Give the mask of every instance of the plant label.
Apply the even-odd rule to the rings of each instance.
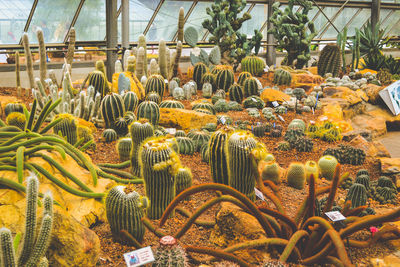
[[[275,108],[279,106],[279,103],[277,101],[273,101],[272,104]]]
[[[177,128],[165,128],[165,130],[168,134],[175,135],[177,130],[175,129]]]
[[[154,256],[150,246],[149,246],[134,251],[123,254],[126,264],[128,267],[132,267],[141,266],[154,261]]]
[[[345,217],[344,217],[342,213],[338,211],[333,211],[329,212],[326,212],[325,214],[330,220],[334,222],[339,221],[345,220],[347,218]]]
[[[262,192],[260,191],[255,187],[254,189],[255,191],[255,195],[262,200],[265,201],[265,198]]]
[[[278,115],[278,118],[283,122],[285,122],[284,118],[280,115]]]
[[[222,124],[225,124],[226,120],[225,117],[221,117],[220,120]]]
[[[251,99],[253,102],[257,102],[257,101],[255,98],[251,98]]]

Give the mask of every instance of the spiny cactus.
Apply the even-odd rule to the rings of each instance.
[[[6,123],[11,126],[15,126],[21,129],[22,130],[26,129],[25,128],[26,123],[26,119],[25,115],[19,112],[11,112],[6,118]]]
[[[137,52],[139,57],[139,53],[140,48],[143,48],[143,60],[141,64],[142,64],[143,68],[141,73],[138,72],[138,69],[136,69],[136,75],[140,80],[142,76],[148,76],[147,73],[147,64],[148,66],[147,57],[147,53],[146,36],[142,34],[138,36],[138,50]],[[138,64],[139,62],[139,58],[138,59]]]
[[[68,41],[68,46],[67,53],[66,57],[67,63],[68,64],[72,66],[73,59],[74,55],[75,46],[76,36],[76,32],[74,28],[75,27],[71,27],[71,28],[69,32]]]
[[[161,98],[164,96],[166,85],[163,77],[159,75],[154,75],[150,76],[146,83],[145,87],[145,91],[146,95],[151,92],[155,92],[159,94]]]
[[[166,141],[165,137],[153,137],[144,141],[139,152],[139,160],[141,168],[141,172],[144,179],[146,194],[150,201],[150,205],[147,211],[147,214],[150,219],[159,219],[168,205],[175,196],[175,177],[178,171],[181,166],[179,157],[173,150],[170,143]]]
[[[179,10],[178,23],[178,31],[177,40],[183,42],[184,34],[184,17],[185,17],[184,13],[184,9],[182,6]]]
[[[384,176],[380,176],[382,177],[379,177],[377,182],[377,186],[382,187],[387,187],[395,189],[395,187],[392,180],[391,179],[391,178]]]
[[[61,136],[65,137],[67,142],[73,145],[77,142],[77,122],[74,116],[73,116],[69,114],[60,114],[56,116],[54,120],[61,118],[62,120],[52,128],[55,134],[61,134]]]
[[[253,96],[250,96],[245,99],[244,99],[242,103],[244,108],[254,108],[261,109],[265,107],[265,102],[259,97],[255,95],[251,95]]]
[[[275,183],[275,184],[279,184],[281,182],[281,178],[280,167],[275,161],[276,160],[272,160],[267,162],[266,163],[263,167],[261,174],[262,180],[269,180]]]
[[[290,85],[292,80],[292,76],[291,76],[290,72],[287,71],[283,69],[277,69],[274,73],[273,83],[277,85]]]
[[[46,45],[45,47],[43,32],[41,28],[38,28],[36,31],[39,47],[40,69],[40,79],[42,84],[45,85],[45,80],[47,76],[47,66],[46,62],[47,58],[46,51]]]
[[[239,103],[241,103],[244,97],[243,88],[238,84],[234,83],[234,84],[230,86],[229,91],[229,98],[231,101],[235,101]]]
[[[184,267],[188,266],[188,262],[185,250],[180,246],[175,238],[171,236],[165,236],[160,239],[159,244],[156,250],[155,255],[155,260],[151,266],[154,267]]]
[[[141,218],[145,215],[144,209],[146,209],[148,205],[148,200],[146,197],[142,197],[136,192],[127,187],[119,185],[112,188],[107,195],[105,202],[107,219],[110,225],[111,231],[114,237],[117,238],[121,236],[121,230],[125,230],[135,238],[138,242],[142,242],[145,231],[145,227],[141,221]]]
[[[243,59],[242,59],[241,63],[242,71],[247,72],[254,76],[261,76],[264,72],[265,65],[264,61],[260,57],[254,56],[248,56]]]
[[[210,83],[206,82],[207,83],[203,83],[202,90],[202,96],[205,98],[211,98],[213,91],[213,87]]]
[[[200,88],[202,87],[202,81],[203,77],[207,72],[207,67],[204,63],[200,62],[194,66],[193,75],[193,79],[196,83],[199,89]]]
[[[358,176],[357,176],[354,182],[360,184],[364,185],[365,189],[366,187],[367,193],[370,189],[370,177],[367,175],[360,175]]]
[[[149,122],[155,126],[158,125],[160,116],[160,112],[159,107],[156,102],[150,101],[145,101],[141,103],[140,103],[137,110],[137,118],[139,119],[144,118],[149,120]]]
[[[255,95],[259,95],[258,90],[258,85],[256,79],[257,78],[250,77],[246,79],[244,83],[243,88],[244,97],[247,97]]]
[[[124,101],[120,95],[113,93],[110,95],[105,96],[101,102],[101,113],[105,123],[105,127],[114,129],[116,120],[124,115],[125,111]]]
[[[247,72],[243,71],[245,72],[241,72],[238,77],[237,83],[242,86],[243,86],[246,79],[252,77],[251,73]]]
[[[327,44],[322,50],[319,57],[318,64],[318,74],[323,77],[324,77],[326,73],[331,73],[333,77],[337,77],[341,64],[341,51],[339,47],[335,44],[331,43],[333,44]]]
[[[195,110],[200,109],[204,109],[209,110],[214,116],[216,113],[216,111],[213,105],[208,102],[200,102],[202,103],[197,103],[192,106],[192,109]]]
[[[192,186],[192,173],[190,169],[186,167],[184,168],[179,168],[176,175],[175,180],[176,178],[176,186],[175,184],[176,195],[180,194],[179,193]]]
[[[24,32],[22,37],[22,41],[24,48],[24,52],[26,59],[26,72],[27,70],[30,86],[30,88],[35,88],[34,76],[33,71],[33,63],[32,56],[29,43],[28,33]]]
[[[111,90],[107,77],[104,61],[102,60],[97,60],[95,64],[95,69],[98,71],[102,72],[104,76],[105,82],[105,90],[106,92],[110,92]]]
[[[145,101],[150,101],[154,102],[159,105],[161,102],[161,98],[159,94],[155,92],[151,92],[147,94],[145,98]]]
[[[104,142],[109,143],[117,140],[118,139],[118,135],[116,131],[113,129],[105,129],[102,134],[102,138]]]
[[[169,108],[184,109],[184,104],[183,106],[182,102],[173,100],[165,100],[161,102],[159,106],[161,108]]]
[[[305,171],[306,181],[309,182],[310,180],[311,175],[313,175],[315,179],[315,182],[318,182],[319,176],[319,169],[317,163],[314,161],[307,161],[305,165]]]
[[[349,200],[350,200],[352,204],[352,208],[355,208],[361,206],[365,206],[367,201],[367,191],[364,185],[356,183],[354,183],[350,188],[348,192],[346,197],[346,201]]]
[[[176,139],[178,143],[179,147],[179,152],[180,154],[189,155],[193,155],[194,151],[195,153],[195,148],[194,143],[191,138],[185,137],[177,137]]]
[[[133,174],[139,177],[141,173],[140,170],[139,160],[139,156],[138,152],[142,142],[146,139],[154,135],[154,129],[152,125],[145,119],[141,119],[141,120],[133,122],[130,126],[130,132],[132,141],[131,164],[131,169]]]
[[[165,40],[161,39],[159,43],[159,59],[158,63],[160,68],[160,75],[163,76],[164,79],[168,79],[168,69],[167,58],[167,49]]]
[[[220,70],[222,71],[218,72],[216,79],[216,84],[218,89],[222,89],[226,92],[228,92],[229,87],[234,83],[234,76],[233,71],[229,69],[224,69],[226,70]]]
[[[139,100],[136,94],[132,91],[128,91],[123,94],[122,97],[124,103],[125,111],[130,111],[134,112],[139,103]]]
[[[129,126],[128,122],[125,118],[125,116],[121,117],[118,117],[114,123],[114,129],[118,135],[119,136],[125,136],[128,132],[128,126]]]
[[[175,54],[173,67],[172,72],[172,77],[176,77],[178,74],[179,65],[179,61],[181,56],[182,50],[182,41],[178,41],[176,47],[176,52]]]
[[[208,165],[209,163],[209,159],[210,155],[209,150],[209,145],[207,144],[203,144],[203,145],[200,150],[201,157],[202,161],[207,163]]]
[[[229,186],[233,187],[254,201],[255,199],[254,186],[255,188],[255,178],[253,173],[251,170],[251,161],[250,154],[252,150],[257,146],[257,142],[254,137],[250,132],[238,130],[232,133],[229,137],[226,142],[226,149],[228,166],[229,178]]]
[[[16,85],[18,97],[21,97],[21,90],[22,90],[21,86],[20,69],[20,56],[19,51],[16,51],[15,54],[15,65],[16,81]]]
[[[318,162],[318,165],[320,169],[321,176],[328,180],[332,180],[334,175],[335,169],[338,163],[337,159],[336,158],[332,156],[327,155],[322,157],[321,157]]]
[[[201,80],[201,84],[204,85],[206,83],[210,83],[212,86],[212,92],[215,92],[217,90],[216,85],[216,75],[210,72],[205,72],[207,73],[204,73]],[[200,88],[199,84],[198,87]]]
[[[227,149],[225,144],[229,134],[234,130],[231,128],[225,127],[218,130],[212,134],[209,143],[209,160],[212,180],[216,183],[221,183],[229,186],[228,162]]]
[[[301,137],[300,139],[299,137],[295,143],[295,145],[296,151],[301,152],[311,152],[313,149],[313,144],[314,146],[312,139],[305,137]]]
[[[303,138],[305,136],[303,131],[302,130],[297,128],[295,128],[287,130],[284,137],[285,141],[289,142],[292,147],[296,147],[295,146],[299,138]]]
[[[202,145],[208,142],[210,138],[210,134],[208,132],[195,130],[188,133],[187,137],[191,138],[193,140],[194,146],[196,152],[199,152]]]
[[[294,162],[289,165],[287,172],[287,181],[288,185],[295,188],[300,190],[304,188],[305,184],[306,178],[305,166],[301,163],[296,163]]]
[[[290,144],[286,141],[283,141],[279,142],[276,148],[279,151],[289,151],[291,148]]]
[[[105,89],[109,87],[106,86],[106,79],[103,73],[103,72],[96,70],[89,74],[85,80],[82,85],[82,88],[84,88],[86,84],[86,82],[88,82],[88,86],[93,86],[95,89],[95,94],[98,92],[100,94],[101,98],[105,97],[105,95],[109,92]]]

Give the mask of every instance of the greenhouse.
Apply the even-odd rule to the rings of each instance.
[[[400,266],[400,3],[396,0],[194,0],[0,0],[0,267],[29,266],[169,266],[173,267],[252,266]]]

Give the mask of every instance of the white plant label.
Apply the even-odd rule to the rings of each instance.
[[[126,264],[128,267],[132,267],[141,266],[154,261],[154,256],[150,246],[149,246],[134,251],[123,254]]]
[[[175,135],[177,130],[175,129],[177,128],[165,128],[165,131],[170,134],[173,135]]]
[[[251,99],[253,102],[257,102],[257,101],[255,98],[251,98]]]
[[[285,122],[284,118],[280,115],[278,115],[278,117],[281,121]]]
[[[255,187],[254,189],[255,191],[255,195],[262,200],[265,201],[265,198],[262,192],[260,191]]]
[[[278,107],[279,105],[280,104],[276,101],[273,101],[272,104],[274,107]]]
[[[222,124],[225,124],[226,120],[225,117],[221,117],[220,120]]]
[[[338,211],[333,211],[329,212],[326,212],[325,214],[330,220],[334,222],[339,221],[345,220],[347,218],[345,217],[344,217],[342,213]]]

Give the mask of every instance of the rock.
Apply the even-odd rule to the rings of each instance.
[[[52,236],[52,238],[47,255],[48,255],[49,263],[50,266],[64,266],[68,267],[89,266],[95,266],[101,251],[99,238],[95,233],[95,232],[84,226],[66,213],[56,212],[55,215]]]
[[[217,118],[216,116],[194,111],[194,110],[179,109],[161,108],[160,111],[160,120],[159,124],[164,127],[181,129],[186,131],[192,129],[199,129],[204,126],[208,123],[217,123]]]
[[[385,87],[372,84],[369,84],[365,85],[365,92],[369,99],[369,102],[373,104],[377,104],[382,101],[380,96],[379,93]]]
[[[352,120],[352,124],[353,128],[357,130],[359,129],[363,130],[364,129],[371,131],[373,139],[374,138],[375,138],[383,135],[387,133],[386,124],[385,120],[381,117],[374,117],[370,115],[366,114],[362,114],[364,115],[359,115],[355,116]]]
[[[233,245],[238,243],[257,239],[265,237],[263,229],[255,218],[242,210],[234,204],[224,202],[221,206],[221,209],[218,213],[216,219],[216,224],[210,236],[210,240],[216,244],[224,247]],[[254,249],[245,249],[234,253],[239,257],[249,259],[251,263],[256,264],[257,262],[261,262],[265,259],[269,258],[268,254],[264,249],[260,250]]]
[[[393,170],[394,166],[395,167],[399,169],[400,169],[400,158],[393,158],[385,157],[381,157],[380,159],[379,157],[381,168],[381,172],[384,173],[388,173],[393,172],[388,170]]]
[[[358,135],[349,142],[350,145],[363,149],[368,157],[374,158],[379,157],[390,157],[390,154],[380,141],[368,141],[363,137],[360,135]]]
[[[269,88],[267,88],[263,90],[260,97],[265,103],[276,101],[279,103],[286,102],[284,101],[288,101],[292,98],[290,96],[278,90],[273,89]]]
[[[310,84],[311,83],[315,84],[319,84],[323,82],[324,80],[320,75],[316,75],[309,73],[300,73],[296,74],[292,74],[292,78],[295,83],[306,83]]]
[[[3,109],[4,111],[5,106],[10,103],[18,102],[18,103],[20,102],[16,97],[12,96],[0,96],[0,112],[1,110],[0,115],[2,112]]]
[[[135,92],[139,100],[140,100],[144,99],[145,95],[145,90],[142,84],[139,80],[134,73],[127,71],[125,72],[121,72],[129,79],[131,91]],[[112,87],[112,92],[116,93],[120,93],[118,91],[118,85],[119,75],[122,73],[114,73],[112,76],[112,84],[111,89]]]
[[[377,149],[377,153],[376,157],[388,157],[390,158],[391,156],[389,152],[385,146],[379,141],[372,141],[372,143],[375,147]]]
[[[346,100],[350,105],[354,105],[363,101],[363,99],[356,92],[352,90],[347,87],[338,86],[336,87],[325,87],[323,90],[324,96],[327,96],[333,98],[341,98]]]
[[[339,105],[341,108],[341,113],[340,113],[343,119],[350,119],[356,115],[364,113],[364,112],[366,108],[365,102],[359,102],[356,104],[352,104],[348,101],[346,99],[338,98],[325,97],[319,100],[321,102],[323,107],[329,105]]]
[[[368,105],[367,108],[367,114],[368,114],[374,117],[378,117],[382,118],[386,121],[387,127],[388,129],[393,130],[400,130],[400,115],[395,116],[386,108],[382,108],[379,106]]]
[[[356,130],[355,130],[344,133],[342,133],[342,140],[347,142],[351,141],[351,140],[359,135],[366,139],[368,142],[372,141],[372,134],[370,130],[360,129]]]

